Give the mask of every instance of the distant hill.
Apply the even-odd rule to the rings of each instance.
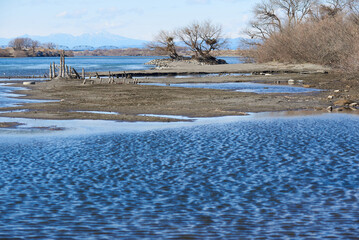
[[[65,46],[69,49],[74,49],[76,46],[76,51],[79,46],[89,46],[94,49],[105,46],[115,46],[118,48],[140,48],[144,47],[147,42],[148,41],[129,38],[124,37],[105,32],[100,33],[90,34],[83,34],[79,36],[74,36],[70,34],[53,34],[46,36],[42,36],[24,35],[18,37],[27,37],[40,42],[43,43],[51,42],[57,44],[55,45],[60,45]],[[0,45],[7,45],[11,39],[5,38],[0,38]]]
[[[83,34],[79,36],[74,36],[70,34],[53,34],[46,36],[42,36],[24,35],[18,37],[27,37],[40,42],[41,43],[46,43],[51,42],[56,44],[58,49],[73,50],[78,51],[83,50],[106,49],[113,49],[136,48],[144,48],[148,41],[129,38],[105,32],[100,33],[88,34]],[[227,48],[233,50],[238,49],[239,45],[243,48],[244,45],[242,41],[245,38],[229,38]],[[11,39],[5,38],[0,38],[0,46],[7,46]]]

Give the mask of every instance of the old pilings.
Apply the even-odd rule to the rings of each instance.
[[[59,78],[72,78],[74,77],[78,79],[81,79],[81,77],[73,67],[66,65],[65,60],[65,52],[63,49],[60,54],[60,63],[59,65],[55,65],[55,63],[50,64],[49,71],[49,75],[50,79]],[[82,77],[84,80],[85,73],[83,68],[82,73]]]

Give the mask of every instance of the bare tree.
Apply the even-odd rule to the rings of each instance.
[[[350,10],[350,17],[353,23],[354,23],[359,26],[359,0],[348,0],[348,7]]]
[[[42,44],[43,47],[47,49],[55,49],[56,48],[56,44],[51,42],[46,43]]]
[[[31,47],[32,45],[33,40],[29,38],[16,38],[12,40],[11,40],[8,45],[16,50],[27,49]]]
[[[165,31],[162,30],[155,38],[155,40],[146,45],[148,48],[155,51],[160,54],[167,54],[173,59],[178,59],[179,57],[174,40],[175,40],[175,34],[171,32]]]
[[[37,49],[40,45],[40,42],[35,40],[32,40],[31,43],[31,47],[33,55],[34,54],[36,47]]]
[[[220,49],[225,46],[226,42],[225,38],[223,33],[222,26],[213,24],[209,21],[205,21],[201,23],[195,22],[189,25],[179,29],[176,31],[176,35],[194,54],[195,58],[202,59],[215,59],[210,55],[213,50]]]
[[[254,12],[254,20],[250,22],[251,28],[245,32],[252,38],[266,39],[276,32],[281,32],[285,29],[292,28],[305,20],[307,16],[309,16],[312,11],[313,7],[317,4],[318,0],[265,0],[261,3],[256,5]]]

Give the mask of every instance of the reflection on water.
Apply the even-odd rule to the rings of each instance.
[[[89,135],[76,133],[64,135],[48,134],[23,136],[8,138],[7,134],[0,134],[0,238],[96,239],[172,238],[177,239],[244,239],[253,238],[276,239],[357,239],[359,212],[359,153],[356,146],[359,141],[359,117],[342,114],[326,114],[321,116],[303,117],[254,118],[250,116],[220,120],[199,124],[195,122],[177,123],[158,123],[146,128],[140,123],[132,123],[132,130],[125,123],[99,121],[97,125],[113,131],[93,133]],[[95,125],[95,121],[77,121],[78,126]],[[77,127],[73,120],[67,125]]]
[[[192,88],[197,88],[214,89],[225,90],[245,92],[262,93],[301,93],[322,91],[318,89],[298,87],[279,85],[273,85],[256,83],[244,82],[227,82],[225,83],[176,83],[172,84],[158,83],[141,83],[141,85],[167,86],[175,87]]]

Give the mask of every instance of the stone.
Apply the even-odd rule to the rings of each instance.
[[[341,91],[339,90],[334,90],[334,93],[339,93]]]
[[[289,81],[288,79],[288,84],[291,85],[295,84],[295,80],[291,79]]]
[[[332,112],[333,108],[332,106],[329,106],[327,109],[328,112]]]
[[[23,82],[23,85],[34,85],[36,83],[33,81],[29,81],[31,82]]]
[[[350,102],[349,107],[354,108],[358,106],[358,103],[357,103],[353,102],[355,103],[351,103]]]
[[[330,95],[326,98],[328,98],[330,100],[334,98],[334,96]]]

